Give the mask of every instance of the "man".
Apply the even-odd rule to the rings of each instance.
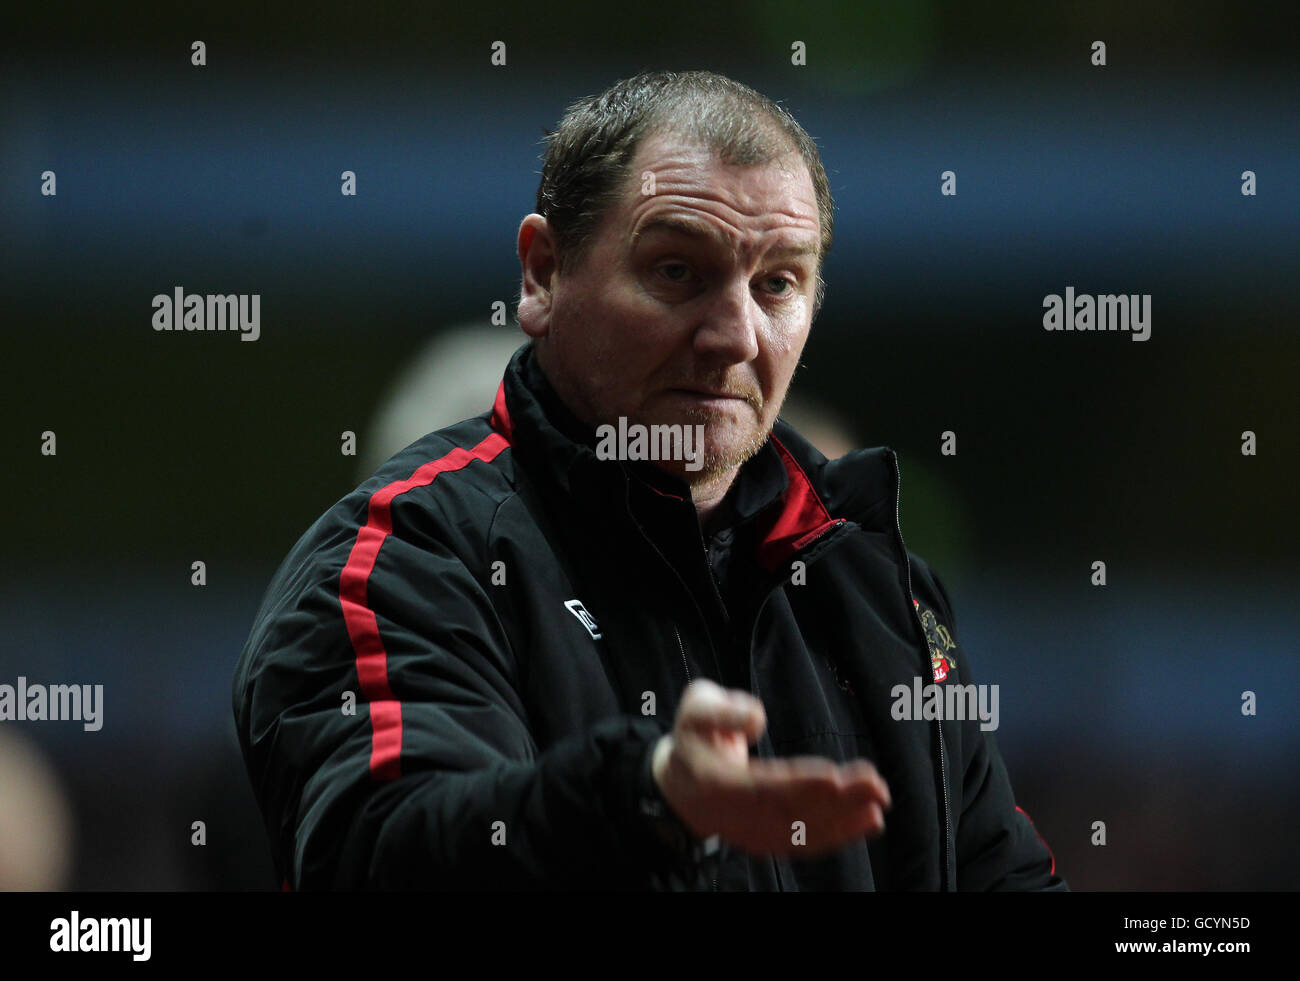
[[[536,213],[524,218],[516,241],[523,271],[518,320],[531,341],[512,357],[491,411],[415,441],[315,523],[277,572],[237,668],[234,708],[244,754],[287,888],[910,889],[1065,889],[1049,852],[1015,803],[1001,758],[979,719],[897,719],[897,689],[944,676],[950,684],[972,683],[944,588],[922,560],[907,553],[897,523],[897,456],[883,447],[828,461],[777,417],[822,296],[821,266],[832,239],[832,203],[815,144],[786,112],[752,90],[709,72],[643,74],[573,106],[549,140]],[[676,432],[667,459],[649,459],[625,433]]]

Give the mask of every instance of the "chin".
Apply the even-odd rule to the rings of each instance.
[[[706,429],[704,458],[702,470],[683,473],[684,478],[692,484],[708,482],[740,466],[755,455],[767,440],[770,431],[750,427],[739,431],[732,429],[720,434],[715,434]]]

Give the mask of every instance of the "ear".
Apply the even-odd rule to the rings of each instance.
[[[556,270],[556,239],[547,219],[535,212],[524,217],[518,232],[517,249],[521,264],[522,282],[517,318],[521,327],[527,335],[533,338],[542,338],[548,333],[552,301],[552,285]]]

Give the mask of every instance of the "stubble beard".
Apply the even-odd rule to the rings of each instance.
[[[683,414],[690,425],[704,424],[705,446],[701,468],[695,471],[683,470],[681,475],[692,488],[711,484],[733,472],[757,454],[762,448],[770,435],[771,427],[760,426],[750,429],[741,441],[719,449],[710,438],[710,430],[719,424],[718,412],[707,408],[688,408]],[[753,406],[757,415],[761,418],[761,406]]]

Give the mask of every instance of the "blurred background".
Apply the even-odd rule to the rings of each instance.
[[[362,6],[327,2],[265,9],[40,4],[5,14],[0,67],[0,256],[5,536],[0,541],[0,682],[103,684],[103,729],[87,733],[75,722],[0,722],[0,889],[275,889],[270,852],[234,738],[231,672],[271,573],[314,519],[411,438],[488,408],[519,329],[489,324],[494,301],[512,310],[520,283],[514,233],[535,202],[541,136],[574,100],[642,70],[707,68],[736,78],[784,104],[819,142],[838,208],[826,299],[792,392],[823,445],[891,445],[901,453],[903,536],[944,578],[977,680],[1001,685],[999,742],[1018,794],[1075,890],[1292,889],[1300,872],[1297,683],[1300,304],[1300,25],[1296,5],[1100,2],[657,3],[610,10],[605,3]],[[153,331],[151,298],[180,285],[192,293],[260,293],[261,337]],[[1152,294],[1152,337],[1043,331],[1042,298],[1070,286],[1080,293]],[[358,434],[358,456],[340,454],[342,431]],[[342,171],[356,172],[357,196],[339,194]],[[957,196],[938,193],[944,170],[957,173]],[[57,197],[40,194],[43,171],[57,173]],[[939,453],[944,430],[957,433],[957,456]],[[40,454],[43,431],[57,433],[57,456]],[[193,561],[206,562],[207,585],[190,585]],[[1242,431],[1256,433],[1258,455],[1242,456]],[[1240,193],[1244,170],[1257,174],[1257,196]],[[191,65],[193,41],[206,42],[206,66]],[[1107,586],[1090,584],[1096,560],[1107,563]],[[1257,694],[1257,715],[1242,715],[1242,692]],[[790,64],[795,41],[806,43],[807,65]],[[1096,40],[1106,42],[1106,66],[1091,64]],[[506,65],[492,65],[493,42],[505,42]]]

